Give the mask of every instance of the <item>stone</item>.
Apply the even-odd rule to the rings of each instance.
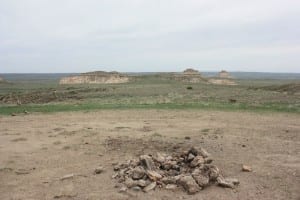
[[[251,172],[252,170],[252,168],[251,167],[246,165],[242,165],[242,171],[247,172]]]
[[[148,185],[147,181],[146,181],[142,179],[140,180],[138,180],[137,185],[141,187],[144,187]]]
[[[173,166],[168,163],[164,163],[162,166],[162,169],[165,170],[170,170],[172,167]]]
[[[194,154],[190,153],[189,152],[187,159],[187,161],[191,162],[195,157]]]
[[[200,187],[204,187],[208,185],[209,185],[209,176],[201,171],[200,169],[195,169],[192,174],[192,176]]]
[[[74,174],[70,174],[66,175],[60,178],[60,180],[64,180],[73,178],[74,176]]]
[[[125,182],[125,178],[126,177],[122,176],[120,178],[119,176],[118,182],[121,183]]]
[[[136,180],[141,179],[142,179],[145,174],[145,171],[143,167],[139,166],[137,167],[135,167],[132,171],[132,179]]]
[[[23,175],[28,174],[31,172],[29,170],[25,169],[19,169],[14,172],[18,175]]]
[[[130,161],[130,166],[133,167],[137,167],[140,163],[140,161],[136,159],[134,159]]]
[[[189,153],[191,153],[195,156],[199,156],[197,155],[204,157],[202,158],[207,158],[209,156],[209,152],[208,154],[207,151],[203,148],[202,147],[198,148],[192,147],[189,151]]]
[[[239,185],[239,183],[240,183],[238,179],[234,178],[225,178],[225,181],[232,183],[234,185]]]
[[[213,159],[208,157],[206,158],[204,158],[204,163],[207,164],[211,164],[213,161]]]
[[[194,167],[204,164],[204,162],[205,162],[203,157],[201,156],[196,156],[190,164],[191,167]]]
[[[211,181],[215,181],[219,176],[220,172],[218,168],[214,165],[210,165],[209,168],[209,178]]]
[[[177,178],[173,176],[167,176],[169,177],[164,177],[160,180],[165,184],[176,184],[176,183],[178,179],[179,178]]]
[[[175,184],[167,184],[165,187],[165,189],[169,190],[173,190],[177,189],[177,185]]]
[[[155,189],[155,188],[157,184],[156,182],[153,182],[151,183],[144,188],[143,190],[144,192],[148,192],[154,189]]]
[[[168,161],[173,160],[173,157],[169,155],[167,156],[166,157],[167,162]]]
[[[126,178],[125,181],[125,186],[126,184],[127,188],[131,188],[137,186],[138,186],[138,182],[133,180],[130,178]]]
[[[101,166],[100,166],[98,167],[94,170],[95,175],[96,174],[99,174],[103,172],[104,170],[105,169]]]
[[[205,158],[209,157],[209,153],[203,148],[199,147],[201,148],[198,150],[199,155],[200,155],[204,158]]]
[[[221,176],[220,175],[217,179],[217,182],[219,186],[224,187],[230,188],[234,188],[234,183],[229,181],[225,179]]]
[[[180,166],[176,164],[174,165],[172,165],[172,169],[178,171],[180,171]]]
[[[122,163],[124,164],[118,164],[114,166],[114,171],[118,171],[122,169],[124,169],[130,166],[126,163]]]
[[[178,170],[174,170],[172,169],[168,171],[165,173],[165,175],[170,176],[176,176],[181,174],[182,173]]]
[[[188,151],[189,155],[190,153],[194,155],[195,156],[199,155],[198,154],[198,150],[194,147],[193,147]]]
[[[175,169],[176,167],[177,162],[176,161],[172,161],[168,160],[170,161],[166,161],[162,166],[164,170],[166,170]]]
[[[127,187],[126,186],[122,186],[119,190],[120,193],[123,193],[127,191]]]
[[[129,188],[131,188],[137,186],[143,187],[147,186],[147,181],[142,179],[140,180],[134,180],[130,178],[126,178],[124,184]]]
[[[120,174],[118,175],[122,177],[125,176],[125,172],[129,169],[122,169],[120,170],[119,170],[118,174]]]
[[[182,186],[188,193],[189,194],[194,194],[200,191],[201,189],[193,178],[193,177],[189,175],[184,175],[186,176],[182,176],[178,181],[178,184]]]
[[[162,178],[162,177],[158,172],[150,170],[147,170],[147,174],[150,180],[155,181],[156,181]]]
[[[183,151],[180,156],[182,157],[186,157],[189,153],[189,151]]]
[[[155,169],[155,165],[151,157],[147,155],[141,155],[140,157],[140,161],[143,166],[144,166],[146,170],[153,170]]]
[[[112,175],[112,179],[114,179],[118,177],[119,177],[119,173],[116,173]]]
[[[135,186],[131,188],[132,190],[138,192],[142,190],[141,187],[137,186]]]
[[[160,163],[164,163],[166,159],[166,158],[163,154],[159,153],[158,152],[155,158],[156,161]]]
[[[114,185],[114,188],[121,188],[123,185],[119,183],[118,183]]]

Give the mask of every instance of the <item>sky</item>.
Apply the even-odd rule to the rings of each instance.
[[[294,0],[130,0],[0,0],[0,73],[33,73],[84,72],[98,70],[128,72],[157,72],[182,71],[186,68],[190,67],[203,71],[219,71],[223,69],[230,71],[287,72],[300,73],[300,0]]]

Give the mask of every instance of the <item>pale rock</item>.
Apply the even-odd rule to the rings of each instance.
[[[204,164],[204,158],[201,156],[196,156],[190,164],[191,167],[194,167]]]
[[[155,181],[156,181],[162,178],[162,174],[161,176],[158,172],[150,170],[147,170],[147,174],[150,180]]]
[[[140,161],[143,166],[144,166],[146,170],[153,170],[155,169],[155,165],[151,157],[147,155],[141,155],[140,157]]]
[[[157,184],[156,182],[153,182],[151,183],[144,188],[143,190],[144,192],[148,192],[154,189],[155,189],[155,188]]]
[[[195,169],[192,174],[192,176],[200,187],[204,187],[208,185],[209,185],[209,176],[201,171],[202,170],[196,169]]]
[[[178,184],[180,184],[188,193],[189,194],[194,194],[200,191],[201,189],[193,178],[192,176],[186,175],[184,176],[183,176],[178,180]]]
[[[177,189],[177,185],[175,184],[167,184],[165,187],[165,189],[169,190],[173,190]]]
[[[137,167],[135,167],[132,171],[132,179],[137,180],[143,178],[144,174],[145,176],[145,171],[143,167],[139,166]]]

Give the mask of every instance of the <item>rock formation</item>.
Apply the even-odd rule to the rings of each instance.
[[[218,73],[217,77],[213,77],[208,80],[209,83],[217,85],[237,85],[237,84],[232,78],[228,72],[224,70],[223,70]]]
[[[232,78],[228,72],[224,70],[223,70],[219,72],[218,75],[219,78]]]
[[[106,84],[121,83],[125,83],[129,81],[129,77],[127,75],[121,74],[117,72],[113,72],[95,71],[97,72],[93,72],[83,73],[79,75],[67,77],[62,78],[59,83],[62,84]]]
[[[187,74],[185,75],[192,74],[199,74],[201,73],[197,70],[191,68],[187,68],[187,69],[183,71],[183,74]]]
[[[200,72],[191,68],[189,68],[185,70],[182,72],[184,73],[176,74],[173,76],[173,79],[180,81],[189,83],[193,83],[206,82],[206,79],[202,76]]]

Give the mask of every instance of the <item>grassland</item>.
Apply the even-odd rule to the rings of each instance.
[[[192,84],[171,80],[163,76],[156,75],[136,76],[134,81],[124,84],[119,84],[73,85],[58,85],[58,80],[41,80],[28,82],[24,81],[5,84],[0,84],[0,114],[7,114],[27,112],[49,112],[90,110],[101,109],[202,109],[225,110],[240,110],[263,111],[289,112],[300,113],[300,104],[299,81],[295,80],[237,80],[238,86],[214,85],[203,83],[194,83]]]

